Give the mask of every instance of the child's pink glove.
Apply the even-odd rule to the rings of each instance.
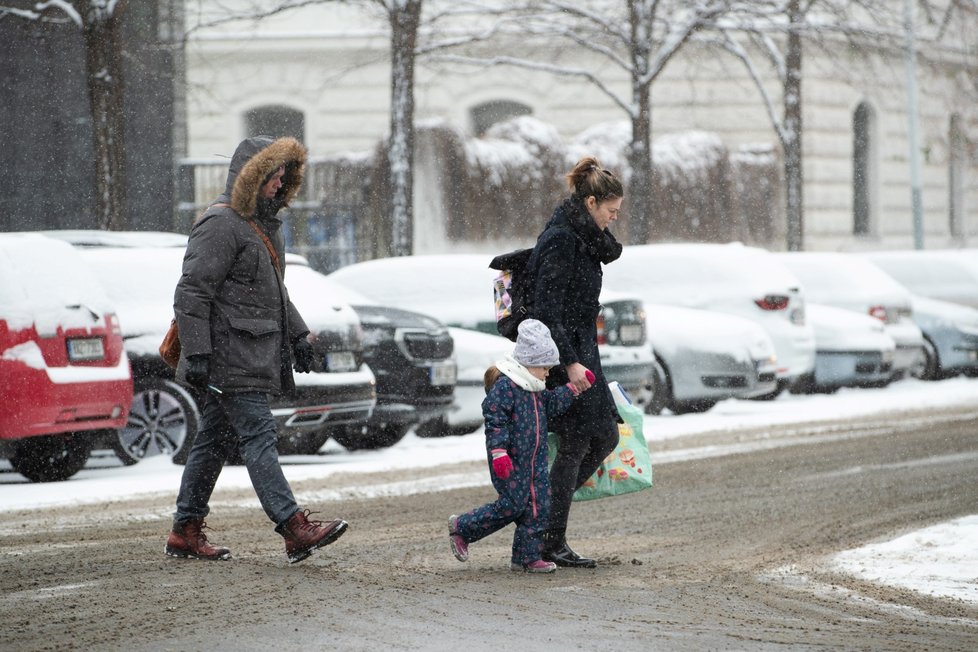
[[[492,450],[492,465],[493,471],[497,477],[504,480],[508,478],[513,470],[512,460],[508,455],[505,450],[499,449]]]
[[[585,369],[585,377],[589,383],[593,385],[596,379],[595,374],[589,369]],[[573,392],[574,396],[578,396],[581,392],[577,391],[572,383],[569,382],[565,385]]]

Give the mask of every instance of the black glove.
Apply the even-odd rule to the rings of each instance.
[[[209,355],[203,354],[197,354],[188,357],[187,361],[186,376],[187,383],[200,389],[205,389],[208,383],[210,370],[209,367]]]
[[[308,342],[305,335],[295,340],[293,345],[294,365],[295,372],[303,373],[308,373],[312,371],[315,363],[315,356],[312,345]]]

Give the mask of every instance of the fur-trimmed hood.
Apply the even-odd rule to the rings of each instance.
[[[230,163],[224,196],[219,200],[230,204],[233,210],[245,218],[255,218],[257,213],[259,191],[268,177],[280,167],[285,166],[286,170],[282,185],[275,199],[277,209],[288,205],[298,192],[303,180],[307,155],[306,148],[295,138],[285,137],[275,140],[266,136],[256,136],[244,140],[237,147]]]

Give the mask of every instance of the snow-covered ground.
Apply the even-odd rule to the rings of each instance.
[[[757,446],[789,446],[794,442],[789,424],[818,422],[912,409],[940,409],[953,406],[973,406],[978,412],[978,380],[959,378],[935,382],[904,380],[883,389],[847,389],[833,395],[802,396],[784,395],[770,402],[728,400],[719,404],[705,414],[645,417],[646,438],[651,442],[680,438],[711,431],[733,431],[767,425],[780,426],[777,439],[734,446],[681,448],[658,454],[658,463],[747,452]],[[837,555],[832,562],[836,569],[873,581],[908,588],[931,595],[951,597],[978,603],[978,515],[972,515]],[[47,506],[105,502],[139,494],[176,493],[182,469],[164,458],[152,458],[132,467],[122,467],[112,458],[93,459],[89,466],[66,483],[31,484],[12,471],[6,461],[0,461],[0,521],[4,511]],[[342,473],[435,467],[447,463],[484,460],[483,434],[479,431],[467,436],[441,439],[423,439],[411,434],[391,449],[350,453],[330,441],[319,455],[284,457],[286,475],[292,482]],[[423,480],[347,487],[340,491],[299,493],[300,502],[320,502],[345,496],[404,495],[487,483],[485,471],[436,475]],[[217,489],[251,487],[244,467],[227,467],[219,479]],[[826,436],[839,436],[837,431],[826,428]]]

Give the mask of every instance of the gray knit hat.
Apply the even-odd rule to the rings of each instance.
[[[519,324],[516,345],[512,356],[521,364],[528,367],[551,367],[559,364],[559,352],[548,327],[537,319],[527,319]]]

